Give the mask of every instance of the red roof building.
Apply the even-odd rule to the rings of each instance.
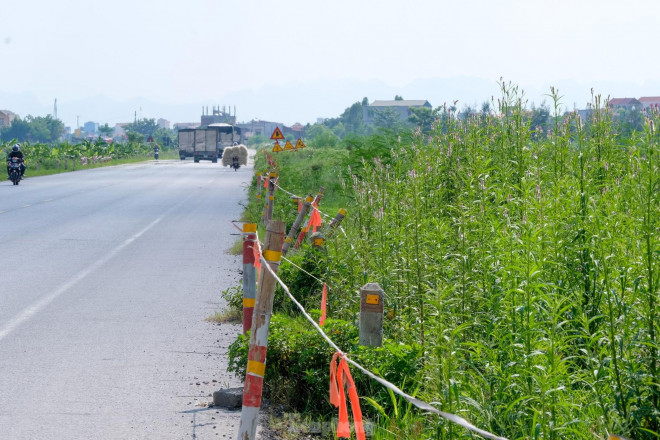
[[[614,109],[615,108],[620,108],[630,110],[640,110],[644,107],[641,102],[635,98],[614,98],[609,101],[609,107]]]
[[[657,108],[660,107],[660,96],[656,96],[652,97],[643,97],[639,98],[640,103],[641,102],[644,109],[651,107]]]

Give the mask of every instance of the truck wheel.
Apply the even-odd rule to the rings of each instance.
[[[213,158],[212,161],[212,163],[217,163],[218,161],[218,159],[217,158]]]
[[[199,163],[199,158],[194,158],[194,162],[197,163]]]
[[[180,160],[185,160],[185,156],[180,156]]]

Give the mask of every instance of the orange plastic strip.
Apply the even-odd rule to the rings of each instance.
[[[322,294],[321,309],[321,315],[319,321],[319,325],[323,326],[325,324],[326,316],[327,291],[327,286],[324,282]]]

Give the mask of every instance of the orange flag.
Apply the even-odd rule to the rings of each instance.
[[[311,215],[310,214],[309,224],[312,228],[312,233],[316,232],[316,228],[321,226],[322,224],[322,220],[319,212],[316,203],[313,203],[313,209]]]
[[[254,260],[254,266],[257,270],[257,276],[259,275],[258,274],[261,270],[261,265],[259,248],[256,242],[253,246]]]
[[[361,440],[366,439],[359,402],[359,398],[346,360],[342,357],[339,361],[339,365],[337,366],[337,358],[342,354],[338,352],[334,354],[330,364],[330,403],[339,408],[339,419],[337,429],[337,437],[342,438],[350,438],[350,425],[348,420],[348,416],[345,397],[344,384],[347,386],[354,420],[356,439]]]
[[[325,322],[326,318],[326,314],[327,292],[327,286],[324,282],[322,294],[321,309],[321,315],[319,321],[319,325],[323,326]]]
[[[299,213],[302,209],[302,198],[298,197],[297,199],[298,205],[298,211]]]

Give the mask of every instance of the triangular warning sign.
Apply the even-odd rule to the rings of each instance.
[[[294,148],[294,147],[288,139],[285,144],[284,150],[293,150]]]
[[[302,140],[300,139],[302,138],[298,138],[295,148],[298,149],[305,148],[306,146]]]
[[[276,141],[274,146],[272,150],[272,152],[279,152],[283,151],[283,150],[279,143]]]
[[[281,130],[280,131],[279,127],[276,127],[272,134],[270,138],[272,140],[283,140],[284,138],[284,137]]]

